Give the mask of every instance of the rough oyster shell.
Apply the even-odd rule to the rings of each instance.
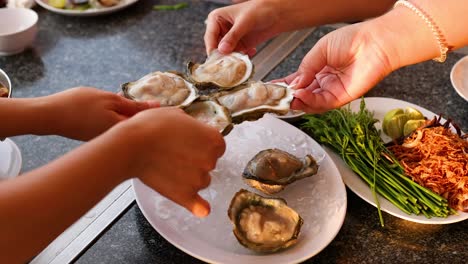
[[[138,101],[142,101],[155,100],[159,102],[161,106],[177,106],[182,107],[190,105],[195,100],[199,97],[198,92],[194,85],[187,81],[179,75],[169,72],[158,72],[153,72],[144,76],[138,80],[133,82],[129,82],[122,85],[122,90],[125,97]]]
[[[218,129],[222,135],[226,135],[232,130],[233,126],[230,114],[228,110],[223,106],[213,101],[197,101],[188,106],[184,108],[185,112],[187,113],[196,119],[206,124]]]
[[[258,252],[269,253],[290,247],[295,244],[299,235],[303,220],[298,213],[288,206],[284,200],[280,198],[267,198],[242,189],[236,193],[231,202],[228,211],[228,215],[233,225],[233,232],[240,244],[250,249]]]
[[[245,84],[228,91],[220,92],[213,95],[219,103],[229,109],[234,123],[240,123],[246,120],[255,120],[260,118],[266,113],[274,113],[281,115],[288,113],[290,108],[290,104],[293,99],[293,89],[285,83],[265,83],[260,81],[258,82],[249,82]]]
[[[222,54],[217,50],[214,50],[207,58],[203,64],[189,62],[187,66],[188,77],[190,78],[191,82],[195,84],[197,88],[202,89],[214,88],[223,89],[230,89],[239,85],[247,81],[253,75],[253,65],[248,56],[241,53],[234,52],[226,55]]]
[[[259,152],[249,161],[244,170],[242,176],[245,182],[252,187],[261,191],[267,194],[274,194],[284,189],[289,184],[293,182],[316,174],[318,170],[318,165],[314,158],[310,155],[306,155],[302,160],[287,152],[279,149],[267,149]]]

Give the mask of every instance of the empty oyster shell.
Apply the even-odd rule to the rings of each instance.
[[[146,75],[138,80],[133,82],[129,82],[122,85],[122,90],[125,97],[138,101],[142,101],[155,100],[159,102],[161,106],[178,106],[182,107],[191,104],[194,100],[198,98],[198,92],[193,84],[185,80],[180,76],[176,74],[168,72],[161,72],[157,71]]]
[[[285,83],[249,82],[245,84],[228,91],[224,91],[213,95],[219,103],[229,109],[234,123],[240,123],[246,120],[255,120],[260,118],[266,113],[274,113],[281,115],[288,113],[290,108],[290,104],[293,99],[293,89]]]
[[[295,156],[285,151],[278,149],[267,149],[259,152],[249,161],[242,175],[245,182],[252,187],[261,191],[267,194],[274,194],[284,189],[289,184],[297,180],[317,174],[318,169],[318,165],[314,158],[310,155],[307,155],[301,160]]]
[[[228,110],[223,106],[213,101],[196,101],[189,106],[184,108],[185,112],[187,113],[196,119],[202,122],[218,129],[222,135],[226,135],[232,130],[233,126],[230,114]]]
[[[233,232],[240,244],[252,250],[259,252],[269,253],[284,249],[289,247],[296,243],[303,221],[299,214],[291,208],[287,206],[286,202],[280,198],[267,198],[242,189],[236,193],[231,202],[228,211],[228,215],[233,225]]]
[[[247,55],[235,52],[225,55],[220,53],[218,50],[214,50],[207,58],[203,64],[199,64],[191,62],[188,63],[187,68],[188,75],[192,82],[200,89],[214,88],[227,89],[237,86],[247,81],[252,76],[253,70],[253,64]]]

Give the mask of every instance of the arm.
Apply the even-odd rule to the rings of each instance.
[[[142,110],[157,106],[156,102],[135,102],[113,93],[88,87],[78,87],[69,89],[59,93],[43,97],[33,98],[0,98],[0,120],[2,120],[0,132],[0,138],[12,136],[28,134],[43,135],[59,135],[80,140],[88,140],[96,136],[105,131],[113,125],[129,117]]]
[[[367,0],[332,0],[328,1],[310,0],[296,0],[292,1],[276,0],[252,0],[243,3],[217,9],[209,14],[207,22],[207,28],[205,34],[205,42],[207,53],[216,48],[224,53],[228,53],[234,50],[242,51],[252,55],[255,53],[254,48],[262,42],[282,32],[329,23],[361,20],[382,14],[389,9],[395,0],[381,0],[377,1]]]
[[[363,95],[380,81],[393,71],[401,67],[438,57],[440,53],[438,45],[431,30],[425,22],[411,10],[405,7],[398,6],[385,14],[371,20],[341,28],[328,34],[321,39],[304,58],[298,70],[282,80],[295,85],[299,90],[295,93],[296,100],[292,103],[291,108],[316,113],[339,107]],[[464,23],[460,23],[459,18],[468,12],[468,2],[455,0],[436,0],[432,1],[412,0],[412,2],[429,14],[445,35],[450,46],[458,48],[468,44],[468,36]]]
[[[53,239],[93,206],[118,184],[136,175],[146,184],[175,202],[183,206],[199,217],[209,214],[209,204],[197,194],[199,190],[208,187],[210,180],[209,173],[215,166],[217,158],[223,154],[225,145],[222,136],[214,129],[203,124],[189,116],[179,109],[161,108],[141,112],[127,121],[121,122],[100,136],[47,165],[10,180],[0,182],[0,263],[14,263],[27,260],[48,244]]]

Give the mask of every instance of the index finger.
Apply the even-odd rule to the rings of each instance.
[[[219,40],[220,28],[216,20],[215,16],[210,14],[207,19],[206,22],[206,30],[204,35],[204,39],[206,51],[207,55],[209,55],[212,50],[217,48]]]

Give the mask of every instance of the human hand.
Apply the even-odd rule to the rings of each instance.
[[[393,70],[399,67],[395,66],[397,58],[391,56],[392,52],[389,48],[383,49],[380,44],[382,40],[376,40],[376,36],[368,28],[366,22],[343,27],[328,34],[318,41],[303,59],[297,71],[283,79],[279,80],[294,85],[296,89],[291,108],[311,113],[318,113],[339,107],[363,95]]]
[[[44,102],[46,109],[46,122],[43,124],[48,127],[45,131],[52,130],[49,134],[55,134],[78,140],[90,140],[108,129],[115,124],[132,116],[138,112],[149,108],[158,106],[157,102],[138,102],[127,99],[113,93],[89,87],[77,87],[71,89],[38,99]]]
[[[202,189],[206,188],[210,183],[210,177],[209,172],[215,168],[217,159],[225,152],[225,143],[223,138],[217,130],[196,120],[178,108],[169,107],[144,111],[136,115],[127,121],[120,124],[128,128],[124,135],[132,138],[138,143],[133,143],[130,147],[137,151],[133,156],[137,159],[136,163],[138,168],[136,175],[147,185],[166,197],[190,211],[198,217],[204,217],[210,213],[210,205],[197,193]]]
[[[212,50],[217,48],[222,53],[227,54],[233,51],[239,51],[252,56],[256,53],[255,47],[259,44],[267,40],[281,32],[277,25],[280,20],[280,16],[278,10],[271,4],[266,4],[259,1],[247,1],[238,4],[216,9],[209,14],[206,22],[207,26],[204,37],[207,54],[209,55]]]

